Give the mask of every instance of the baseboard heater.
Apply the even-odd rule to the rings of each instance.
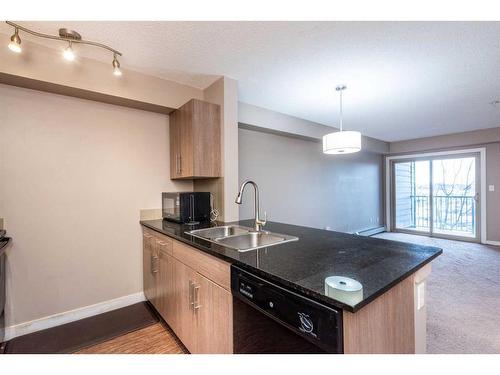
[[[359,231],[354,233],[354,234],[362,236],[372,236],[386,231],[386,227],[384,226],[380,226],[378,227],[372,228]]]

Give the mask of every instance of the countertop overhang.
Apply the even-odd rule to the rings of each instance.
[[[299,240],[256,250],[241,252],[186,234],[190,230],[204,228],[216,225],[207,223],[191,226],[160,220],[139,221],[141,225],[243,268],[275,283],[327,305],[351,312],[357,311],[440,255],[443,251],[438,248],[318,229],[281,223],[269,222],[264,229],[268,231],[296,236]],[[353,278],[363,285],[363,298],[352,306],[325,294],[325,279],[330,276],[340,276]],[[224,224],[252,226],[252,219]]]

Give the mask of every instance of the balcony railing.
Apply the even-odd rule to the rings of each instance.
[[[433,196],[433,229],[438,231],[461,232],[474,233],[475,229],[476,203],[474,196]],[[411,196],[411,223],[413,227],[420,228],[430,228],[430,213],[429,196]]]

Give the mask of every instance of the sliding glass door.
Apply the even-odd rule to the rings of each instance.
[[[394,163],[395,197],[395,228],[415,231],[429,233],[431,228],[430,183],[430,163],[427,159],[422,161],[414,161],[398,162]]]
[[[479,154],[469,154],[467,155],[453,155],[430,158],[397,160],[392,162],[393,200],[392,209],[393,227],[397,231],[419,233],[440,237],[473,240],[479,240],[479,180]]]

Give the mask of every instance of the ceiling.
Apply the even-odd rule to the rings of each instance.
[[[84,38],[108,44],[125,54],[120,60],[122,67],[204,89],[222,74],[238,80],[240,101],[263,107],[331,126],[338,125],[338,95],[333,88],[342,82],[348,86],[344,94],[344,125],[346,129],[358,130],[366,135],[387,141],[395,141],[500,126],[500,105],[495,106],[488,103],[500,99],[500,22],[65,22],[18,22],[22,25],[47,33],[56,34],[59,27],[75,28]],[[80,45],[75,47],[80,55],[112,63],[110,54],[102,50]],[[13,29],[2,23],[0,33],[11,34]],[[60,46],[56,41],[35,39],[38,43]],[[35,40],[24,33],[21,38]]]

